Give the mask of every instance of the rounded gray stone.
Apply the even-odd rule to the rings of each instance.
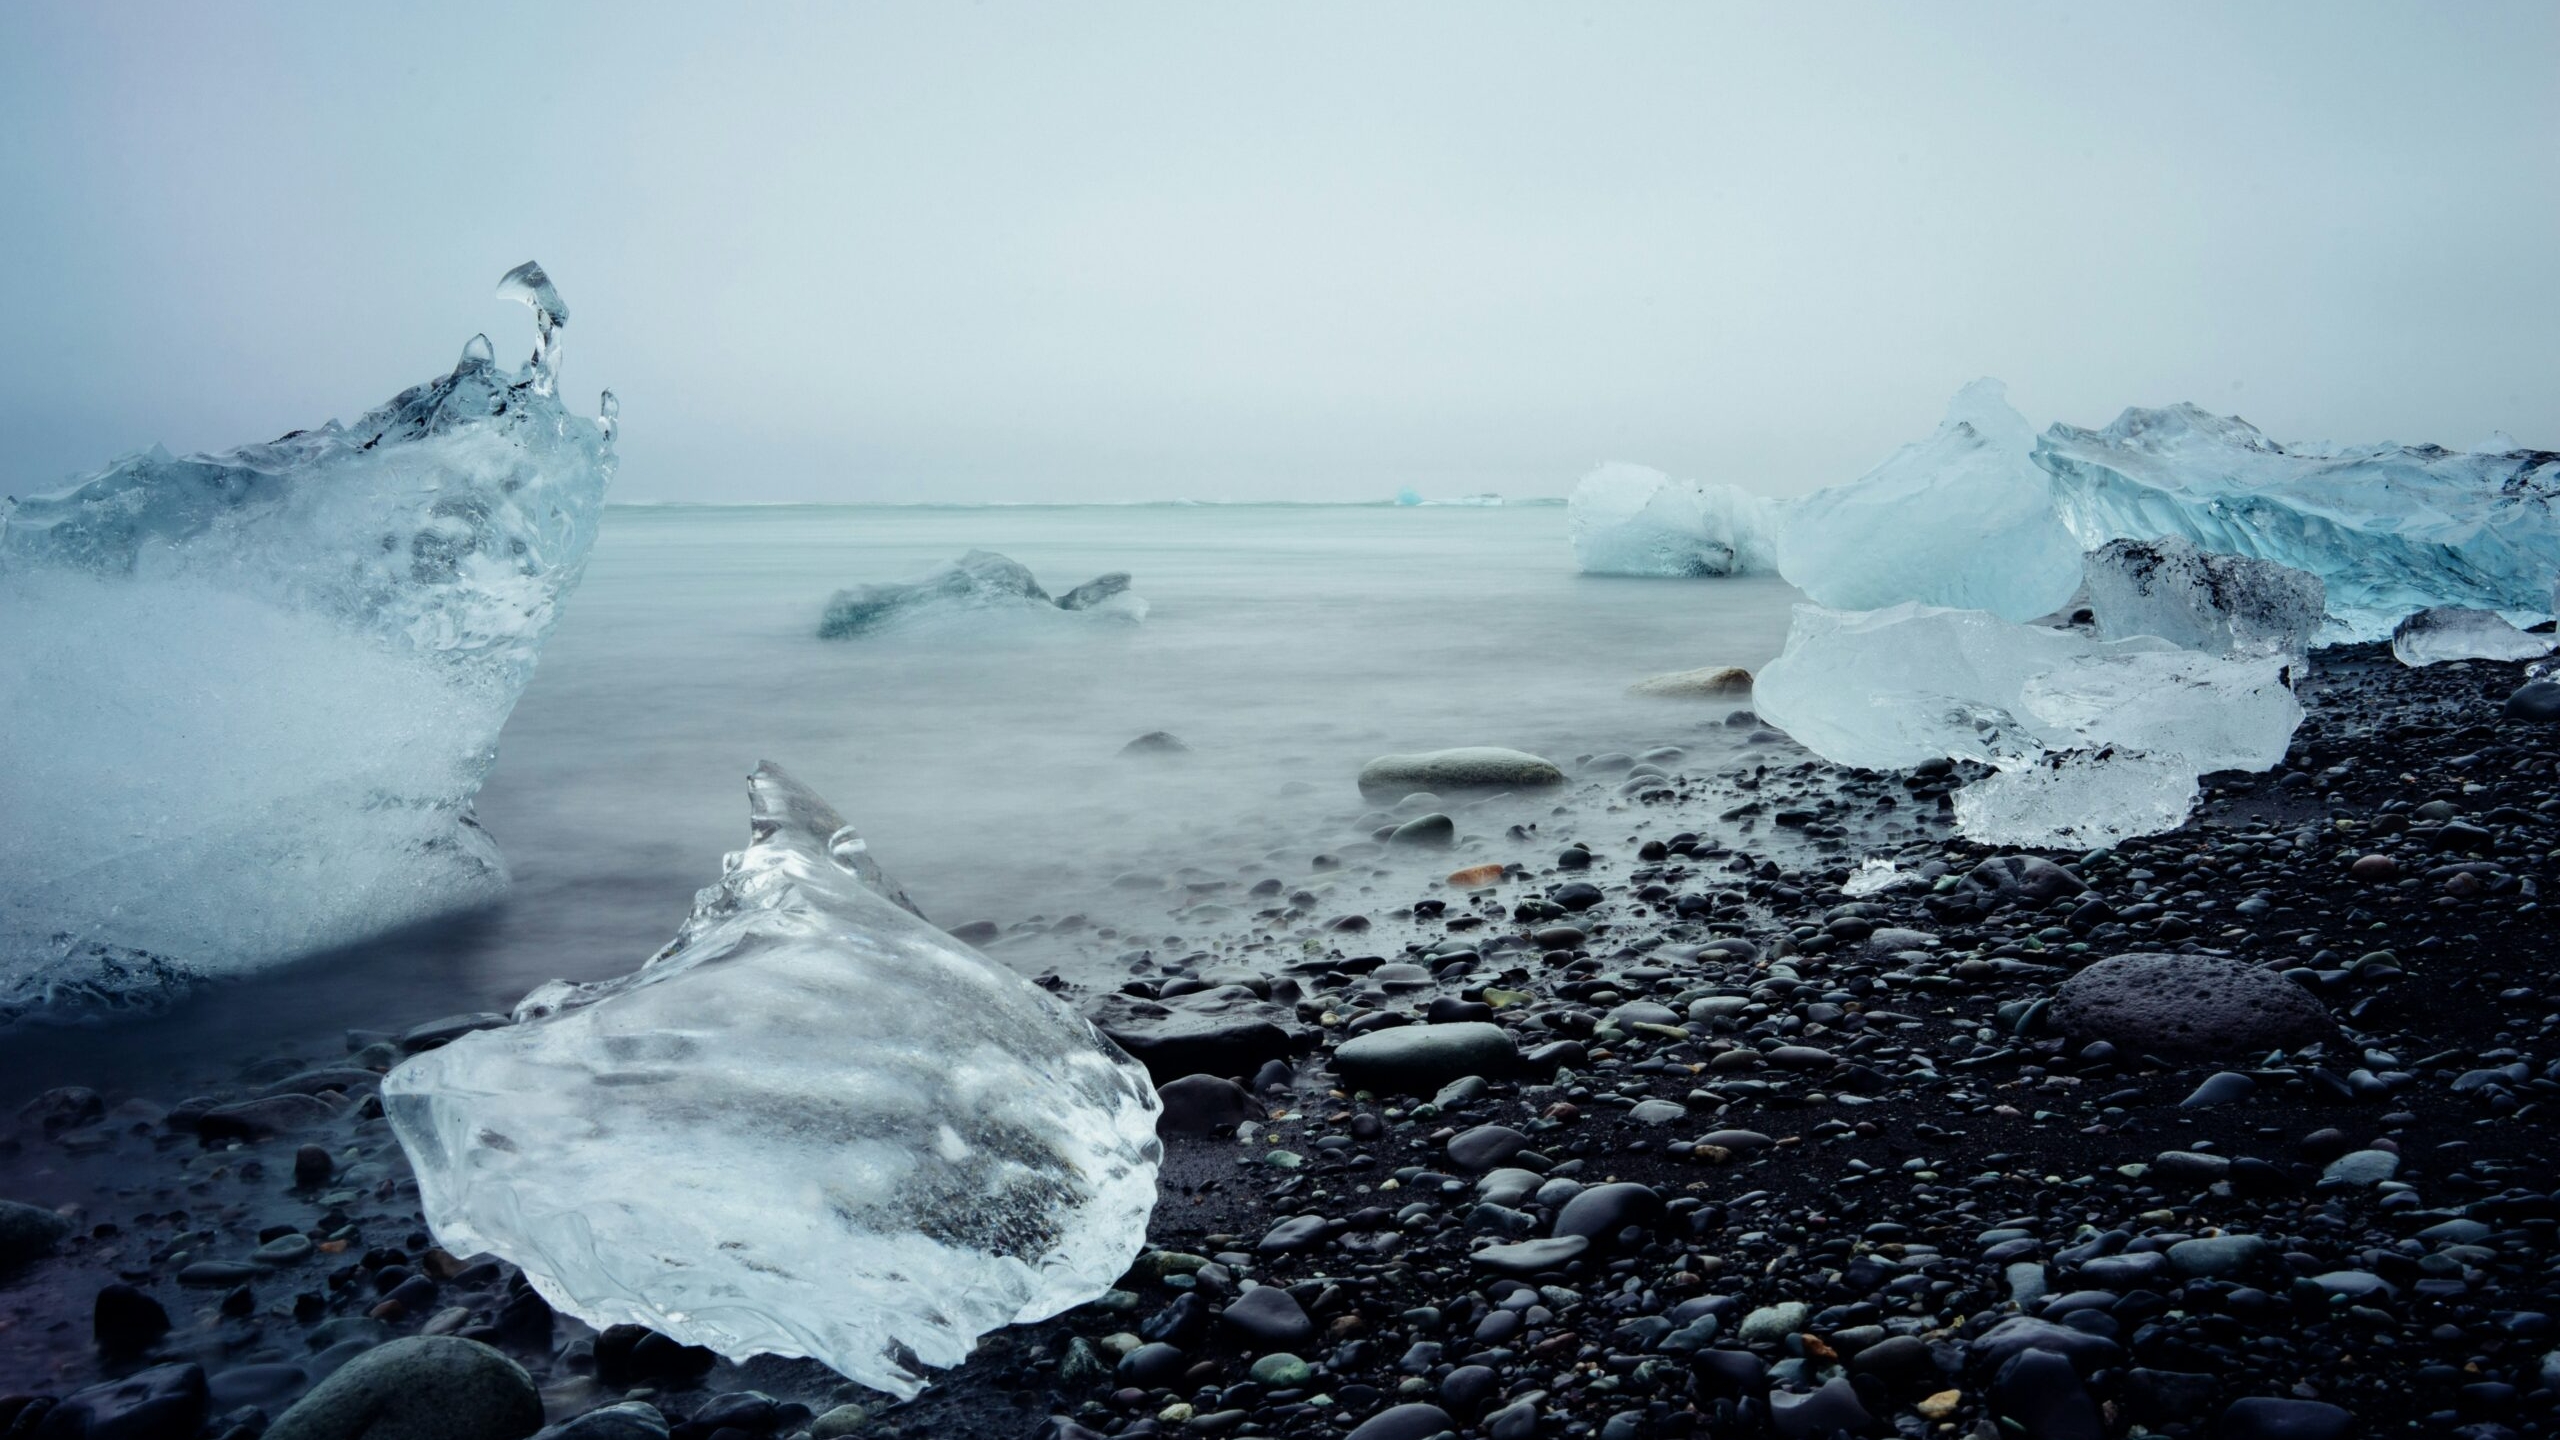
[[[455,1336],[419,1336],[389,1342],[353,1359],[286,1411],[266,1432],[267,1440],[520,1440],[542,1428],[545,1414],[535,1384],[520,1366],[491,1347]]]
[[[1347,1083],[1357,1088],[1427,1094],[1464,1075],[1505,1075],[1518,1066],[1517,1045],[1509,1032],[1490,1022],[1468,1021],[1447,1024],[1408,1026],[1372,1032],[1344,1042],[1333,1055],[1334,1068]]]
[[[2299,986],[2275,972],[2221,957],[2137,952],[2104,960],[2077,973],[2058,988],[2051,1013],[2052,1022],[2075,1041],[2105,1040],[2135,1052],[2188,1057],[2241,1057],[2331,1038],[2336,1027],[2324,1007]]]
[[[1418,791],[1441,793],[1494,790],[1554,788],[1564,782],[1562,771],[1552,763],[1521,751],[1492,747],[1467,747],[1434,751],[1383,756],[1369,762],[1359,773],[1358,784],[1364,796],[1395,797]]]

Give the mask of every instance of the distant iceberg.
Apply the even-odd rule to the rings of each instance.
[[[503,727],[588,556],[615,461],[616,404],[607,392],[601,421],[570,415],[554,394],[565,305],[537,265],[511,271],[499,291],[534,308],[537,348],[523,370],[501,369],[485,336],[472,339],[454,370],[361,417],[218,455],[135,454],[67,490],[0,513],[0,920],[0,1016],[139,1002],[198,976],[238,971],[352,941],[495,896],[507,882],[506,864],[471,812]]]
[[[1675,478],[1647,467],[1611,461],[1583,476],[1568,501],[1568,524],[1579,570],[1589,575],[1709,577],[1770,573],[1776,567],[1772,536],[1777,507],[1770,499],[1730,486]]]
[[[996,552],[973,550],[915,581],[866,584],[839,591],[828,602],[817,632],[821,639],[840,639],[867,635],[918,623],[1004,616],[1060,617],[1061,612],[1132,623],[1145,619],[1149,604],[1131,589],[1131,578],[1125,571],[1106,574],[1053,598],[1025,566]]]
[[[2405,616],[2436,605],[2495,610],[2528,624],[2547,617],[2560,564],[2560,453],[2521,448],[2503,436],[2467,453],[2431,445],[2283,446],[2245,422],[2184,404],[2162,409],[2129,409],[2102,431],[2055,425],[2035,443],[2035,463],[2053,477],[2058,512],[2084,545],[2180,534],[2205,550],[2271,560],[2318,576],[2325,584],[2330,640],[2384,640]]]
[[[1156,1195],[1158,1101],[1145,1071],[1066,1004],[920,918],[840,815],[778,768],[765,764],[750,777],[751,843],[728,859],[673,941],[626,977],[584,986],[554,981],[525,998],[512,1026],[480,1031],[406,1061],[383,1081],[383,1109],[416,1171],[419,1203],[438,1241],[457,1254],[496,1253],[555,1306],[600,1328],[629,1321],[742,1361],[755,1354],[814,1357],[858,1382],[905,1398],[921,1389],[927,1368],[958,1365],[987,1330],[1049,1316],[1104,1294],[1140,1251]]]
[[[1981,610],[2021,623],[2049,614],[2068,603],[2082,581],[2082,548],[2055,512],[2048,478],[2031,460],[2033,433],[2025,419],[2008,404],[2002,382],[1985,378],[1960,390],[1934,435],[1903,447],[1856,481],[1816,492],[1792,504],[1777,535],[1776,564],[1779,574],[1823,607],[1869,611],[1903,603]]]

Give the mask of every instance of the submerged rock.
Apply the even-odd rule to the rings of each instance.
[[[1754,681],[1751,672],[1741,667],[1721,666],[1668,673],[1647,678],[1629,687],[1627,693],[1630,697],[1669,699],[1737,699],[1749,696]]]
[[[739,1360],[757,1353],[814,1357],[862,1383],[905,1396],[921,1388],[924,1367],[956,1365],[987,1329],[1055,1313],[1103,1293],[1137,1251],[1154,1198],[1157,1102],[1144,1074],[1063,1003],[922,921],[880,874],[857,831],[775,766],[762,765],[750,780],[752,835],[670,945],[622,980],[537,989],[508,1028],[475,1032],[408,1061],[384,1080],[382,1101],[415,1167],[428,1224],[449,1251],[510,1259],[551,1304],[601,1328],[626,1321]]]
[[[1383,756],[1365,765],[1357,781],[1364,796],[1397,797],[1416,792],[1440,793],[1513,789],[1540,789],[1561,786],[1565,776],[1552,762],[1520,751],[1496,747],[1465,747],[1435,751]]]

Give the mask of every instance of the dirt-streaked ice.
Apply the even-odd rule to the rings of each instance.
[[[1705,577],[1770,573],[1775,567],[1772,531],[1778,507],[1771,499],[1728,485],[1678,479],[1644,466],[1615,461],[1595,468],[1579,481],[1568,502],[1569,528],[1579,570],[1590,575]]]
[[[817,797],[768,764],[750,778],[751,837],[670,944],[628,977],[593,985],[549,984],[526,998],[513,1026],[479,1032],[405,1062],[384,1081],[385,1109],[416,1170],[427,1221],[449,1251],[504,1256],[555,1306],[598,1326],[630,1321],[739,1360],[756,1353],[813,1357],[860,1382],[904,1397],[921,1389],[926,1368],[957,1365],[987,1330],[1050,1315],[1103,1294],[1139,1251],[1155,1196],[1157,1100],[1145,1072],[1065,1004],[918,917],[872,861],[863,839]]]

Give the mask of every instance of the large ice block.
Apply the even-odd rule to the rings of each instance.
[[[1569,529],[1579,570],[1594,575],[1705,577],[1770,573],[1774,568],[1772,533],[1777,508],[1770,499],[1730,486],[1676,478],[1646,467],[1613,461],[1595,468],[1579,481],[1568,502]]]
[[[414,1165],[427,1222],[447,1250],[507,1258],[555,1306],[598,1326],[629,1321],[740,1360],[753,1353],[815,1357],[856,1381],[905,1397],[921,1388],[926,1368],[957,1365],[984,1331],[1053,1314],[1104,1293],[1139,1250],[1155,1194],[1157,1100],[1145,1073],[1068,1006],[918,917],[873,862],[863,839],[814,794],[768,763],[750,778],[751,837],[669,945],[627,977],[587,986],[553,982],[526,998],[513,1026],[475,1033],[404,1063],[383,1082],[385,1111]]]
[[[535,306],[539,349],[522,370],[500,368],[485,337],[474,338],[453,370],[360,417],[217,455],[135,454],[60,493],[26,499],[0,513],[0,881],[0,1017],[138,1002],[204,975],[238,971],[343,943],[493,897],[506,883],[506,866],[470,810],[504,723],[589,555],[615,461],[613,399],[601,421],[570,415],[553,393],[565,307],[537,266],[512,271],[501,292]]]
[[[2318,576],[2271,561],[2205,552],[2179,534],[2152,540],[2110,540],[2087,556],[2086,593],[2100,635],[2112,639],[2152,634],[2189,649],[2306,656],[2324,620],[2325,590]]]
[[[2264,770],[2281,760],[2304,712],[2285,682],[2284,657],[2205,654],[2150,636],[2105,642],[2075,631],[2008,623],[1986,612],[1906,604],[1868,613],[1797,606],[1784,651],[1756,677],[1754,700],[1761,717],[1837,764],[1901,770],[1941,756],[1985,762],[2002,772],[1966,788],[1958,818],[1968,834],[1987,843],[2032,844],[2098,843],[2173,827],[2192,803],[2197,775],[2220,769]]]
[[[1905,603],[1984,610],[2017,622],[2050,614],[2069,602],[2082,580],[2082,549],[2054,512],[2048,478],[2031,462],[2032,430],[2006,400],[2002,382],[1984,378],[1960,390],[1933,436],[1905,446],[1858,480],[1816,492],[1792,504],[1777,531],[1778,573],[1822,606],[1862,611]]]
[[[2547,616],[2560,559],[2560,454],[2506,443],[2462,453],[2431,445],[2280,445],[2237,417],[2217,417],[2186,403],[2164,409],[2128,409],[2102,431],[2055,425],[2036,441],[2035,461],[2053,477],[2059,511],[2083,544],[2179,535],[2210,551],[2268,559],[2318,576],[2325,583],[2329,641],[2383,639],[2401,618],[2432,605],[2492,609],[2528,624]]]
[[[2453,661],[2476,659],[2513,662],[2537,659],[2551,653],[2560,640],[2551,635],[2526,633],[2493,611],[2451,607],[2433,607],[2404,618],[2394,629],[2391,645],[2394,657],[2407,666],[2420,667]]]

